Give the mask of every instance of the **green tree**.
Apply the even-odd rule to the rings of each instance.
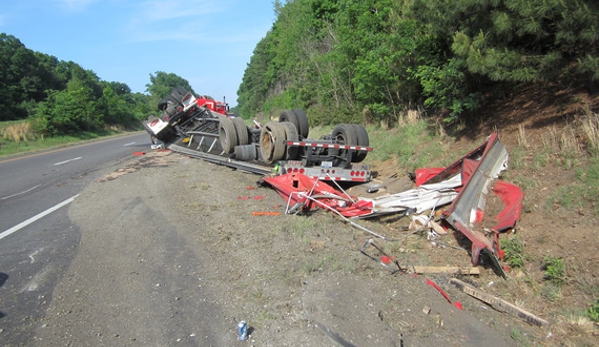
[[[130,125],[134,123],[136,119],[135,114],[135,108],[121,96],[126,94],[119,95],[112,87],[112,86],[124,88],[122,83],[111,83],[104,88],[102,97],[97,102],[97,112],[103,114],[103,119],[105,123],[113,125],[119,124],[124,125]]]
[[[272,28],[257,46],[245,72],[243,81],[238,91],[240,109],[243,114],[294,107],[306,108],[311,122],[327,123],[365,120],[394,122],[404,110],[424,107],[433,114],[442,113],[447,115],[446,120],[451,121],[476,110],[484,98],[532,83],[568,83],[581,77],[587,78],[590,92],[594,91],[599,75],[598,31],[599,3],[593,0],[301,0],[275,1],[277,18]]]
[[[271,35],[269,34],[257,44],[243,77],[237,92],[239,113],[244,118],[248,119],[252,117],[261,110],[267,98],[271,83],[267,81],[268,72],[270,65],[270,58],[271,54],[269,50]]]
[[[46,101],[41,102],[33,118],[35,130],[45,135],[76,134],[83,131],[90,131],[99,130],[104,124],[103,114],[99,113],[96,108],[96,104],[91,90],[78,86],[74,82],[69,89],[61,91],[49,91]]]
[[[150,73],[150,83],[146,85],[146,91],[150,93],[150,103],[153,105],[154,109],[160,100],[168,96],[175,87],[182,87],[194,94],[195,93],[187,80],[173,73],[168,73],[161,71],[157,71],[154,75]]]
[[[25,110],[18,106],[24,101],[29,99],[29,95],[33,94],[37,91],[36,87],[39,83],[39,77],[35,75],[36,69],[36,61],[35,56],[32,51],[28,49],[15,37],[4,33],[0,33],[0,120],[5,120],[25,118],[27,115]]]

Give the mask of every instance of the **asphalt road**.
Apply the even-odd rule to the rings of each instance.
[[[2,345],[23,345],[32,337],[32,324],[44,314],[54,288],[75,254],[80,238],[80,232],[72,225],[67,216],[67,207],[86,185],[106,172],[132,158],[134,152],[149,150],[150,142],[147,134],[140,133],[23,156],[0,160],[0,340]]]

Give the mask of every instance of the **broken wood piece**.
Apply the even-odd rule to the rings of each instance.
[[[462,268],[458,267],[436,266],[414,266],[413,269],[415,273],[422,274],[437,274],[441,273],[450,274],[473,275],[480,275],[480,270],[478,267]]]
[[[278,212],[275,212],[265,211],[263,212],[252,212],[252,216],[278,216],[282,213]]]
[[[429,224],[432,230],[436,232],[437,234],[442,235],[446,235],[448,232],[438,223],[433,220],[431,220]]]
[[[456,278],[453,278],[449,281],[465,293],[488,304],[495,309],[501,312],[509,313],[517,317],[522,319],[531,324],[538,326],[549,325],[548,321],[544,320],[539,317],[520,308],[504,300],[484,292]]]

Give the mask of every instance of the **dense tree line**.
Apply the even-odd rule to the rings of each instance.
[[[243,116],[252,116],[259,111],[299,107],[307,109],[312,121],[324,123],[343,121],[395,121],[408,109],[428,110],[445,114],[447,120],[453,120],[470,111],[474,111],[485,97],[492,97],[526,84],[547,85],[565,83],[584,83],[590,92],[595,92],[595,85],[599,78],[599,2],[592,0],[289,0],[284,3],[275,1],[277,18],[271,29],[255,48],[238,91],[239,110]]]
[[[183,86],[191,90],[188,82],[175,74],[159,71],[150,75],[150,83],[146,85],[148,94],[133,93],[125,83],[103,81],[93,71],[84,69],[75,62],[59,60],[55,57],[28,49],[14,36],[0,33],[0,121],[25,119],[29,119],[35,131],[44,135],[73,134],[83,131],[96,131],[104,129],[108,126],[118,125],[126,127],[138,127],[140,120],[157,111],[158,100],[167,96],[174,87]]]

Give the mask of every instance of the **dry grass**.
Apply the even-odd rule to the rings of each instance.
[[[574,154],[581,155],[590,155],[594,156],[599,154],[599,115],[595,113],[589,112],[579,118],[575,122],[560,126],[554,125],[541,134],[540,144],[546,153],[553,153],[559,155],[570,155]],[[516,136],[519,147],[530,148],[536,141],[529,136],[524,125],[519,125]]]
[[[35,139],[35,135],[33,131],[29,122],[22,122],[20,123],[12,124],[3,129],[2,134],[2,138],[6,140],[11,141],[18,143],[22,141],[29,141]]]
[[[582,119],[581,126],[582,130],[581,134],[585,137],[587,148],[593,153],[599,153],[599,115],[591,112],[587,112],[586,116]]]
[[[564,346],[590,346],[594,345],[589,340],[597,331],[593,323],[588,318],[573,314],[568,315],[563,315],[558,317],[556,322],[553,327],[555,342],[559,342],[559,345]]]
[[[576,127],[570,124],[568,124],[558,129],[556,126],[550,127],[546,133],[542,135],[542,143],[544,147],[555,153],[565,152],[566,153],[581,153],[582,146],[579,138],[577,135],[577,131]]]
[[[526,131],[524,125],[520,124],[518,130],[517,139],[519,146],[525,147],[529,147],[529,143],[527,138]]]

